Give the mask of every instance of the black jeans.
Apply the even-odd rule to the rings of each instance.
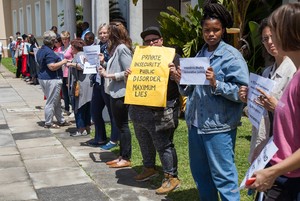
[[[21,74],[22,62],[22,57],[18,57],[17,67],[16,74],[16,78],[19,78]]]
[[[119,134],[118,129],[116,125],[115,120],[113,117],[110,105],[110,95],[106,94],[104,90],[104,85],[100,85],[96,82],[93,87],[93,92],[91,104],[91,110],[92,118],[94,122],[95,132],[95,136],[94,141],[97,143],[106,141],[107,139],[105,124],[102,114],[103,110],[106,105],[110,119],[111,125],[111,133],[110,140],[113,142],[117,142],[119,139]]]
[[[111,110],[116,123],[116,125],[119,131],[120,137],[120,155],[123,159],[128,160],[130,160],[132,152],[131,141],[131,135],[128,123],[128,105],[124,105],[124,97],[118,98],[112,98],[111,96],[110,100]]]
[[[65,111],[70,111],[70,99],[67,84],[68,86],[68,79],[67,77],[63,77],[62,80],[63,81],[62,86],[62,91],[64,102],[65,107]]]
[[[300,178],[290,178],[283,176],[279,176],[275,181],[275,182],[271,189],[266,192],[264,196],[264,201],[300,201]]]

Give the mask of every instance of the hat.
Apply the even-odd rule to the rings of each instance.
[[[8,37],[11,39],[13,39],[13,36]]]
[[[22,41],[22,37],[20,36],[18,36],[17,39],[21,39]]]
[[[147,27],[140,35],[143,40],[147,35],[148,35],[152,34],[157,35],[161,37],[162,35],[158,27],[152,26],[148,27]]]

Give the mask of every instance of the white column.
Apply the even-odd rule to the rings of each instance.
[[[75,0],[65,0],[64,13],[64,24],[65,30],[70,32],[71,36],[71,39],[74,39],[74,35],[76,32],[76,22],[75,5]]]
[[[140,36],[140,34],[143,30],[143,1],[141,0],[139,0],[136,6],[131,2],[133,1],[129,1],[129,33],[133,43],[139,43],[141,46],[142,44],[142,40]]]
[[[198,5],[198,0],[191,0],[191,6],[194,7],[197,3]]]
[[[83,14],[83,19],[84,23],[85,21],[89,23],[90,25],[90,29],[92,28],[91,24],[92,20],[92,11],[91,13],[92,9],[91,4],[92,4],[91,0],[84,0],[83,2],[82,0]]]
[[[109,21],[109,0],[92,0],[92,17],[92,26],[91,26],[93,33],[95,33],[96,38],[97,36],[97,30],[100,24],[107,23],[108,25]]]

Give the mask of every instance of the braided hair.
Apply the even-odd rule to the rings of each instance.
[[[222,26],[225,30],[223,37],[223,39],[226,43],[227,41],[227,35],[226,28],[231,28],[233,25],[233,20],[231,15],[227,9],[221,4],[218,3],[218,0],[205,0],[203,6],[203,17],[201,22],[201,26],[203,26],[204,21],[208,19],[217,19],[221,21]]]

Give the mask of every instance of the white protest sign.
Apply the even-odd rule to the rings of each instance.
[[[278,148],[273,141],[273,137],[271,137],[266,145],[259,155],[253,162],[247,171],[245,176],[242,182],[241,183],[240,187],[245,186],[247,180],[252,177],[253,173],[259,170],[260,170],[264,169],[267,164],[278,150]]]
[[[264,108],[256,103],[255,102],[261,94],[261,93],[257,91],[257,88],[261,89],[267,93],[268,95],[271,92],[276,82],[275,81],[258,75],[251,73],[250,74],[250,80],[248,90],[248,96],[247,103],[248,107],[249,119],[253,126],[257,128],[258,130],[261,119],[266,111]]]
[[[92,65],[88,62],[86,61],[84,64],[83,74],[96,74],[97,72],[97,66],[96,65]]]
[[[194,58],[180,58],[181,79],[180,82],[181,85],[209,85],[209,81],[206,78],[205,72],[210,65],[210,61],[208,57],[196,57]]]
[[[100,64],[99,63],[100,46],[98,45],[94,45],[92,46],[84,46],[83,49],[85,56],[85,57],[89,64],[91,64],[91,66],[96,65]]]

